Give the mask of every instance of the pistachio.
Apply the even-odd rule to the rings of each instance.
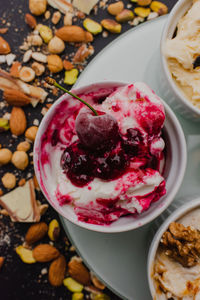
[[[150,7],[152,11],[156,12],[160,15],[163,15],[168,13],[168,8],[165,4],[158,1],[152,1]]]
[[[39,32],[41,37],[42,37],[43,41],[48,44],[53,37],[53,34],[51,28],[45,25],[41,25],[39,28]]]
[[[84,298],[84,294],[82,293],[76,293],[78,292],[72,294],[72,300],[83,300]]]
[[[49,52],[54,53],[52,54],[57,54],[63,52],[65,48],[65,44],[59,37],[55,36],[51,39],[51,40],[48,45]]]
[[[62,71],[63,67],[63,63],[61,58],[57,55],[55,54],[51,54],[53,55],[49,55],[47,58],[48,66],[49,70],[53,73],[57,73],[61,71]]]
[[[134,10],[135,14],[139,16],[140,17],[145,18],[149,16],[147,15],[149,15],[151,11],[150,8],[138,7],[137,6]]]
[[[3,149],[0,149],[0,166],[3,165],[4,165],[10,162],[12,157],[12,153],[9,149],[5,148],[1,148]]]
[[[110,300],[110,297],[108,295],[104,294],[100,293],[102,294],[97,294],[94,296],[94,300]]]
[[[119,14],[124,8],[124,3],[122,1],[118,1],[115,3],[113,3],[107,6],[109,7],[107,9],[110,14],[115,16]]]
[[[107,30],[113,33],[120,33],[121,31],[121,24],[120,24],[115,21],[111,19],[104,19],[101,21],[101,25]]]
[[[102,32],[102,28],[101,24],[100,24],[97,22],[89,18],[87,18],[83,21],[83,25],[86,30],[95,35],[101,32]]]
[[[78,69],[74,68],[68,71],[65,71],[65,75],[64,82],[65,84],[72,85],[76,82],[78,74]]]
[[[2,178],[2,182],[4,187],[8,189],[11,189],[15,187],[16,185],[16,178],[14,174],[10,173],[6,173]]]
[[[134,14],[131,10],[125,9],[119,13],[116,17],[116,21],[120,23],[125,22],[132,21],[134,18]]]
[[[53,241],[56,241],[58,239],[60,232],[60,227],[58,221],[55,219],[54,219],[50,222],[49,226],[48,233],[49,238]]]
[[[11,127],[9,125],[9,121],[7,120],[8,119],[0,118],[0,132],[8,131],[7,130]]]
[[[21,260],[25,263],[31,264],[36,262],[36,261],[33,256],[32,251],[32,250],[26,248],[21,245],[22,246],[18,246],[16,249],[16,253],[20,256]]]
[[[72,292],[76,292],[78,293],[82,292],[83,288],[83,285],[78,283],[78,282],[71,278],[72,277],[68,277],[63,280],[63,284],[67,287],[68,290]]]

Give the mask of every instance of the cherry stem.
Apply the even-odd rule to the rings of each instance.
[[[52,85],[53,85],[63,91],[67,93],[81,102],[90,108],[95,115],[98,116],[98,113],[97,112],[92,106],[82,99],[78,97],[78,96],[71,92],[66,89],[56,82],[56,80],[52,78],[48,77],[46,78],[46,82]]]

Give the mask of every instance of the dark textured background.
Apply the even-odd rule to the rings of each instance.
[[[41,275],[41,270],[49,265],[48,263],[44,264],[39,264],[29,265],[22,262],[14,250],[16,246],[22,244],[24,236],[30,224],[14,223],[10,222],[8,217],[0,216],[0,256],[5,256],[5,262],[0,272],[0,300],[11,300],[36,299],[47,300],[54,299],[58,300],[65,299],[71,299],[71,293],[63,286],[56,288],[50,286],[47,279],[47,275]],[[19,61],[22,61],[22,54],[18,48],[22,43],[24,39],[30,31],[29,27],[24,23],[24,16],[28,11],[28,0],[0,0],[0,27],[7,27],[3,22],[9,23],[9,31],[4,36],[6,40],[11,44],[12,52],[16,54]],[[109,34],[108,38],[104,38],[100,35],[95,38],[93,44],[95,52],[88,62],[108,44],[119,35]],[[16,174],[18,181],[21,178],[29,178],[34,173],[31,164],[24,172],[19,172],[10,165],[4,167],[0,167],[0,179],[4,173],[9,171]],[[28,126],[31,126],[34,119],[42,120],[41,110],[42,106],[40,104],[34,109],[31,107],[26,107],[25,110],[28,122]],[[21,138],[16,139],[12,138],[10,133],[0,134],[0,143],[3,147],[7,147],[14,151]],[[65,256],[68,262],[70,256],[77,254],[66,249],[65,248],[66,235],[62,229],[60,238],[55,245]],[[50,206],[42,220],[48,223],[54,218],[59,219],[57,214]],[[106,10],[99,10],[95,17],[92,13],[92,18],[98,21],[109,16]],[[166,3],[170,11],[176,2],[176,0],[164,0],[161,2]],[[114,300],[120,299],[108,290],[104,291]],[[72,52],[72,46],[67,46],[65,51],[63,57],[67,54]],[[122,26],[122,33],[131,28],[127,23]],[[0,111],[0,118],[7,111],[11,109],[6,107]],[[45,202],[41,194],[38,192],[37,197],[40,201]],[[39,23],[40,18],[43,23],[49,24],[51,20],[43,22],[42,17],[37,19]],[[62,79],[64,76],[64,71],[59,74]],[[0,181],[0,188],[5,191]],[[56,27],[62,26],[61,21]],[[124,3],[129,3],[129,0],[124,0]],[[0,94],[0,101],[2,101],[2,94]],[[6,65],[1,65],[2,68],[6,68]],[[114,2],[110,0],[108,3]],[[52,11],[51,7],[49,10]]]

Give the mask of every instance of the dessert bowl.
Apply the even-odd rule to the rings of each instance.
[[[108,225],[103,225],[93,224],[81,221],[77,216],[72,205],[60,205],[58,201],[58,195],[53,192],[53,187],[56,187],[58,183],[54,173],[51,174],[51,167],[48,171],[48,176],[46,177],[43,164],[46,159],[46,156],[42,156],[42,144],[48,127],[58,110],[71,96],[65,94],[58,99],[52,106],[47,113],[40,124],[34,146],[34,163],[35,173],[42,191],[49,202],[58,213],[73,223],[77,225],[90,230],[108,233],[115,232],[121,232],[131,230],[142,226],[150,222],[165,210],[171,202],[176,194],[182,182],[185,170],[187,157],[185,138],[181,127],[175,115],[166,103],[163,101],[165,112],[165,122],[163,132],[166,147],[165,154],[165,165],[163,174],[166,184],[166,194],[157,201],[151,203],[150,207],[145,211],[138,215],[127,215],[122,217]],[[71,91],[77,95],[81,95],[95,93],[99,90],[103,90],[107,91],[126,86],[128,83],[114,82],[104,82],[87,85]],[[60,165],[60,158],[53,161],[53,165],[58,164]],[[151,91],[152,95],[155,95],[155,93]],[[109,188],[106,192],[109,194]]]
[[[197,98],[195,99],[196,95],[194,91],[198,89],[199,85],[196,78],[194,81],[195,88],[192,89],[191,86],[187,86],[186,82],[189,75],[187,73],[194,69],[194,65],[190,62],[192,54],[195,56],[195,50],[191,53],[187,54],[187,49],[183,51],[183,47],[187,48],[183,41],[184,39],[184,30],[189,30],[192,25],[191,24],[185,25],[180,25],[180,29],[178,30],[178,34],[182,35],[177,41],[173,40],[177,33],[177,25],[179,21],[187,12],[191,8],[193,1],[191,0],[179,0],[173,8],[170,13],[164,28],[162,35],[160,47],[161,57],[162,78],[161,83],[163,87],[163,97],[167,98],[170,105],[174,109],[185,117],[194,121],[200,121],[200,109]],[[185,65],[185,60],[187,61],[188,58],[188,66]],[[195,68],[194,72],[198,73]],[[179,65],[181,69],[179,71]],[[191,48],[195,46],[191,46]]]
[[[178,223],[184,224],[184,227],[191,226],[191,231],[189,234],[192,238],[191,234],[194,230],[195,227],[199,232],[199,224],[200,202],[200,198],[196,196],[193,200],[189,200],[186,204],[180,205],[183,203],[180,198],[176,205],[172,204],[169,209],[165,212],[163,217],[167,217],[163,223],[162,222],[163,220],[162,215],[155,224],[155,230],[158,229],[152,241],[149,249],[147,266],[148,280],[149,286],[151,293],[153,299],[169,299],[170,295],[174,299],[199,299],[198,298],[200,290],[195,287],[193,290],[193,283],[189,284],[190,280],[196,282],[199,288],[198,282],[199,278],[195,278],[196,275],[198,277],[199,273],[194,271],[194,261],[185,261],[185,265],[186,263],[190,273],[188,276],[188,285],[185,290],[177,281],[174,275],[173,280],[177,283],[173,286],[178,288],[176,294],[182,287],[184,295],[182,295],[176,298],[173,294],[162,292],[159,287],[161,286],[157,283],[157,271],[156,264],[158,255],[162,254],[162,249],[160,245],[161,240],[164,238],[163,234],[167,231],[168,234],[169,230],[169,226],[175,222]],[[177,273],[179,278],[181,277],[179,273],[181,269],[185,275],[186,272],[184,268],[186,265],[182,266],[184,262],[181,255],[179,253],[178,259],[175,260],[175,262],[172,273]],[[170,290],[172,285],[171,280],[168,274],[168,281],[167,283]],[[172,258],[169,253],[167,254],[170,258],[172,263],[174,263],[174,257]],[[163,269],[160,274],[164,271],[164,264]],[[163,280],[163,284],[165,287],[164,279]],[[190,247],[192,242],[190,241]],[[162,224],[160,227],[160,222]],[[187,231],[184,229],[185,233]],[[166,255],[167,251],[167,249],[165,253]],[[198,291],[198,296],[196,294]],[[191,277],[191,273],[193,274]]]

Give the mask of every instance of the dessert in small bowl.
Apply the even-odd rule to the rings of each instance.
[[[186,117],[195,121],[200,121],[200,49],[199,44],[200,44],[199,21],[200,0],[181,0],[176,4],[170,13],[163,31],[161,42],[161,63],[163,71],[163,77],[162,81],[163,87],[163,96],[165,92],[169,102],[176,111],[182,114]]]
[[[180,186],[184,175],[186,163],[186,145],[184,135],[176,117],[169,107],[145,84],[141,82],[130,84],[115,82],[101,82],[70,91],[81,100],[87,102],[87,106],[71,96],[66,94],[57,100],[44,117],[38,131],[34,147],[34,165],[37,178],[43,192],[50,203],[58,212],[70,221],[82,227],[92,230],[103,232],[116,232],[127,231],[141,226],[151,221],[163,211],[171,202]]]
[[[152,298],[156,300],[175,299],[173,300],[183,299],[188,300],[193,299],[197,300],[200,296],[200,214],[200,199],[199,197],[192,200],[188,199],[188,202],[178,208],[166,219],[155,235],[150,248],[148,258],[148,280]]]

